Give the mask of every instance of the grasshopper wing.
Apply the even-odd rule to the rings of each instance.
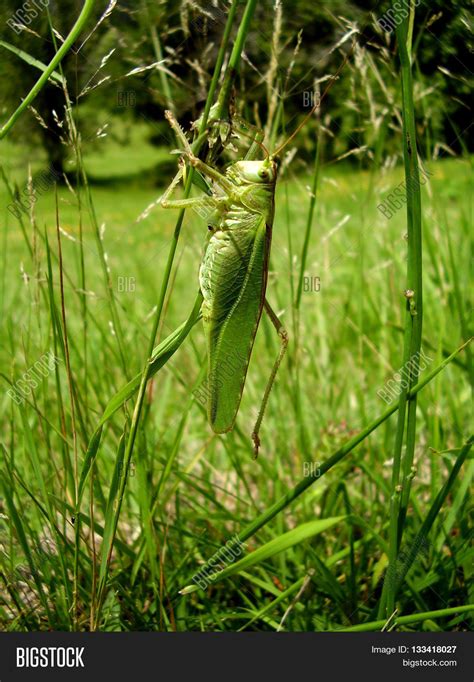
[[[211,427],[217,434],[232,430],[240,403],[251,353],[264,302],[267,279],[267,264],[270,245],[271,231],[262,215],[254,215],[243,228],[218,232],[210,240],[200,271],[201,289],[204,297],[203,318],[208,347],[208,416]]]

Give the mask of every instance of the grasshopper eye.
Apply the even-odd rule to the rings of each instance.
[[[264,169],[261,169],[258,173],[259,177],[263,179],[267,179],[268,177],[268,171]]]

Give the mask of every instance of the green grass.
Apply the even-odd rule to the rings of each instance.
[[[199,569],[229,538],[238,533],[388,406],[376,394],[398,369],[402,358],[406,244],[404,208],[388,221],[375,207],[403,178],[402,168],[376,176],[348,167],[323,166],[306,268],[307,277],[320,277],[320,292],[302,292],[300,311],[299,379],[296,384],[292,292],[298,284],[298,259],[305,234],[311,172],[302,168],[282,179],[278,191],[268,295],[290,334],[290,348],[263,421],[261,457],[253,462],[250,433],[279,342],[265,319],[259,329],[236,431],[220,438],[212,435],[200,404],[191,397],[206,357],[200,324],[150,384],[147,392],[106,583],[106,596],[99,629],[238,630],[276,630],[289,606],[283,630],[378,629],[377,613],[387,561],[391,466],[396,420],[394,415],[246,543],[245,563],[237,575],[231,569],[209,590],[179,595]],[[20,408],[7,396],[7,382],[1,395],[5,498],[2,538],[2,571],[7,588],[0,615],[3,629],[69,629],[73,627],[71,581],[77,560],[79,628],[88,629],[100,567],[100,549],[105,522],[114,506],[114,490],[122,479],[120,441],[129,411],[118,411],[104,431],[93,475],[95,559],[92,539],[88,484],[82,511],[80,554],[73,558],[73,448],[66,368],[62,360]],[[135,172],[143,178],[143,157],[123,155],[105,138],[101,155],[96,149],[83,161],[93,177],[100,164],[113,166],[115,177],[129,176],[128,182],[91,185],[97,221],[106,226],[103,242],[124,335],[128,379],[142,371],[152,322],[150,316],[157,299],[176,216],[157,207],[139,224],[135,219],[163,191],[151,183],[134,181]],[[86,328],[80,286],[79,214],[76,198],[67,188],[59,189],[60,227],[77,241],[62,237],[65,306],[74,387],[79,461],[109,399],[127,382],[114,336],[91,221],[83,204],[84,251],[87,295]],[[422,347],[432,360],[428,372],[467,339],[470,199],[469,161],[457,158],[428,164],[434,176],[422,190],[424,233],[424,326]],[[4,209],[1,361],[4,375],[14,382],[53,346],[51,294],[60,317],[54,192],[43,194],[35,204],[36,232],[27,218],[24,225],[34,253],[31,257],[17,221]],[[469,548],[468,490],[474,467],[468,458],[431,525],[426,544],[415,557],[397,595],[398,629],[468,629],[470,614],[448,610],[472,603],[472,552]],[[407,556],[470,431],[470,390],[465,351],[419,393],[414,476],[401,556]],[[185,218],[161,339],[189,315],[197,290],[197,272],[207,227],[191,211]],[[7,175],[22,186],[26,181],[26,150],[9,146],[6,156]],[[47,232],[51,253],[52,288],[47,288],[47,249],[41,236]],[[336,520],[321,532],[316,522]],[[162,186],[171,179],[163,170]],[[2,187],[1,206],[8,200]]]
[[[473,470],[470,433],[472,383],[469,314],[470,158],[443,159],[429,164],[431,179],[389,221],[377,207],[407,176],[417,178],[416,119],[411,77],[411,32],[414,13],[396,28],[403,100],[400,112],[370,101],[370,151],[376,154],[370,173],[354,166],[324,164],[325,135],[320,125],[313,169],[297,157],[278,183],[268,298],[289,332],[290,344],[263,422],[261,457],[254,462],[250,434],[279,343],[265,318],[260,326],[236,428],[224,437],[211,434],[204,409],[195,395],[207,368],[196,281],[207,227],[192,211],[173,214],[153,206],[176,169],[169,142],[154,148],[159,130],[102,99],[105,109],[89,104],[75,107],[65,89],[69,187],[39,192],[33,209],[19,220],[7,212],[14,193],[47,164],[39,150],[2,140],[2,393],[1,623],[5,630],[468,630],[474,608],[469,496]],[[214,65],[193,149],[212,164],[221,157],[220,144],[205,146],[207,121],[226,117],[257,1],[247,0],[241,14],[238,0],[233,0]],[[281,25],[276,5],[271,59],[266,77],[270,147],[276,146],[280,128],[292,130],[277,70]],[[419,378],[414,372],[400,396],[382,399],[403,363],[422,349],[428,362]],[[380,169],[386,148],[382,125],[403,152],[406,168]],[[46,82],[47,70],[0,131],[5,135]],[[160,70],[160,93],[172,110],[173,72]],[[170,46],[163,45],[149,15],[150,39],[159,62]],[[87,135],[87,105],[93,107],[102,134]],[[67,37],[48,69],[64,70],[60,61],[75,35]],[[364,66],[349,53],[337,72]],[[188,171],[184,193],[192,192],[193,170]],[[419,148],[430,149],[429,126]],[[36,68],[45,69],[28,55],[19,55]],[[251,106],[242,92],[235,103]],[[418,109],[429,95],[415,95]]]

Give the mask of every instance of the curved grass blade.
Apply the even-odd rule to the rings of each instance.
[[[43,73],[27,95],[8,120],[0,129],[0,140],[9,132],[21,115],[32,103],[47,82],[49,78],[59,64],[66,55],[81,32],[95,4],[95,0],[85,0],[83,7],[79,16],[65,40]]]
[[[10,51],[16,55],[24,61],[30,65],[44,72],[47,70],[48,66],[39,60],[38,60],[26,52],[0,39],[0,46]],[[52,71],[50,75],[51,79],[55,81],[60,84],[65,84],[65,79],[60,73],[56,71]]]
[[[390,630],[400,625],[409,625],[421,622],[427,620],[431,620],[453,616],[474,611],[474,604],[470,604],[460,606],[431,611],[412,614],[395,618],[390,625]],[[387,623],[387,620],[377,620],[369,623],[365,623],[345,628],[333,630],[339,632],[366,632],[382,630]]]
[[[345,516],[336,517],[304,523],[293,529],[275,538],[244,557],[243,558],[220,571],[205,576],[206,565],[199,570],[199,575],[205,575],[204,580],[210,584],[214,583],[236,574],[268,559],[281,552],[286,550],[299,543],[309,538],[319,534],[325,531],[345,518]],[[180,594],[189,594],[201,588],[195,583],[194,585],[189,585],[180,590]]]
[[[420,549],[424,544],[431,529],[441,509],[453,486],[474,442],[474,435],[471,435],[467,442],[463,445],[453,466],[448,478],[436,497],[418,533],[412,542],[402,565],[392,577],[396,578],[392,587],[396,596],[410,569],[413,564]]]
[[[115,507],[116,499],[119,488],[120,477],[124,475],[123,466],[125,447],[125,434],[123,434],[120,441],[116,460],[106,509],[103,535],[101,564],[100,567],[98,592],[100,593],[104,588],[112,549],[114,525]]]
[[[109,402],[99,423],[89,442],[82,468],[78,490],[78,501],[81,501],[86,481],[100,444],[103,426],[113,415],[139,388],[142,374],[138,374],[120,390],[116,394]],[[193,327],[201,318],[200,308],[203,299],[200,292],[196,298],[192,312],[186,321],[175,330],[154,349],[150,362],[148,380],[164,366],[184,341]]]
[[[165,365],[183,342],[193,327],[201,318],[200,309],[202,300],[202,296],[199,294],[196,299],[192,312],[186,321],[175,330],[154,349],[151,359],[148,380],[160,369]],[[104,425],[117,410],[138,390],[140,383],[142,374],[140,373],[124,386],[109,402],[99,423],[99,427]]]

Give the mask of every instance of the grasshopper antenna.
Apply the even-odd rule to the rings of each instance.
[[[356,45],[356,41],[354,40],[351,48],[339,66],[336,72],[332,77],[322,96],[293,132],[282,145],[281,144],[271,156],[276,156],[291,142],[321,105],[321,103],[331,88],[334,83],[338,78],[352,54]]]

